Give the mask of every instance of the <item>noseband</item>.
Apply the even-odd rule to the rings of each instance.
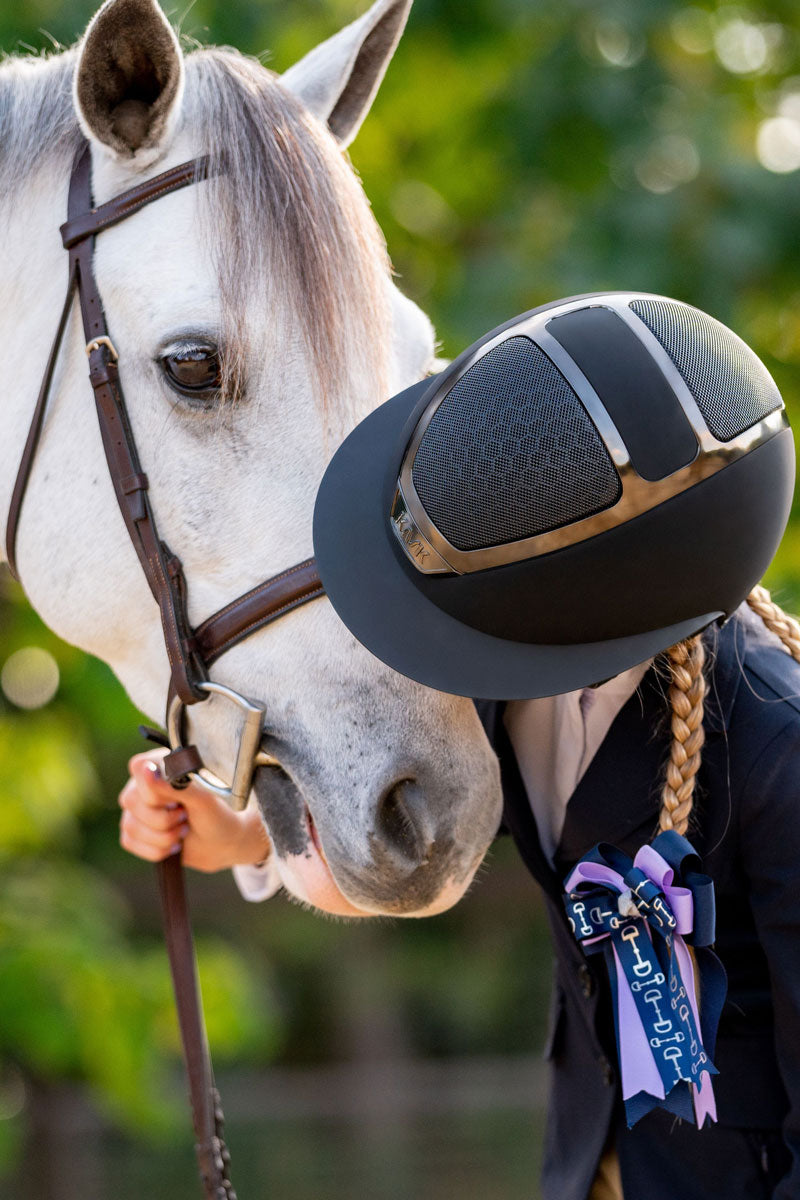
[[[119,378],[119,355],[108,330],[94,272],[95,235],[132,215],[156,199],[208,177],[209,159],[201,157],[173,168],[93,208],[91,190],[91,152],[87,144],[76,161],[69,185],[68,219],[60,230],[69,258],[67,294],[47,363],[13,491],[6,532],[6,557],[12,573],[17,579],[16,544],[19,519],[42,429],[53,377],[76,290],[81,310],[91,382],[105,455],[120,510],[149,587],[159,607],[170,673],[166,720],[171,750],[163,764],[167,779],[181,787],[190,775],[240,809],[247,803],[255,767],[276,762],[260,749],[266,707],[208,679],[208,667],[227,650],[278,617],[324,594],[313,559],[307,559],[258,585],[192,629],[187,616],[187,588],[181,562],[160,538],[149,496],[147,475],[142,471]],[[179,853],[158,864],[165,928],[188,1074],[200,1168],[208,1200],[236,1200],[227,1175],[227,1154],[222,1137],[222,1116],[213,1082],[198,991],[191,932],[186,905]],[[182,744],[185,707],[207,700],[212,694],[233,703],[242,717],[239,744],[229,784],[198,774],[204,765],[196,746]]]

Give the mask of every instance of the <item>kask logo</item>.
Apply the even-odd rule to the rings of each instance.
[[[429,550],[425,542],[421,539],[421,535],[406,511],[402,511],[393,519],[398,535],[408,551],[412,555],[422,564],[429,555]]]

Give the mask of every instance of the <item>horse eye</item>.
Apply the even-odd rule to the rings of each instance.
[[[218,353],[212,347],[190,346],[163,357],[161,361],[168,381],[174,389],[189,396],[201,395],[219,390],[221,383],[221,371]]]

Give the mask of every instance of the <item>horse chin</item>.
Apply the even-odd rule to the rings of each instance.
[[[355,906],[346,898],[337,885],[324,857],[319,853],[311,840],[308,841],[307,853],[277,858],[279,874],[286,890],[298,900],[324,913],[346,917],[366,917],[378,915]]]
[[[336,880],[326,858],[311,814],[306,809],[309,829],[309,838],[303,853],[277,857],[278,870],[284,887],[296,899],[324,913],[346,917],[404,916],[417,918],[436,915],[450,908],[461,899],[470,884],[473,872],[467,880],[448,882],[431,903],[417,910],[406,910],[403,905],[356,904],[347,896]]]
[[[324,913],[345,917],[357,918],[388,916],[422,917],[431,916],[446,911],[461,899],[469,884],[454,882],[446,885],[434,901],[423,909],[410,911],[399,911],[392,906],[359,907],[349,900],[337,883],[321,849],[314,838],[309,838],[305,854],[277,857],[278,871],[285,889],[296,899]]]

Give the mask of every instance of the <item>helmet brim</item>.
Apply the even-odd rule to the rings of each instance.
[[[705,613],[670,626],[607,641],[565,645],[540,645],[498,638],[467,625],[440,609],[414,585],[413,569],[405,564],[388,520],[400,463],[418,412],[435,381],[426,379],[390,399],[366,418],[345,440],[328,466],[317,495],[313,531],[315,555],[325,590],[342,621],[368,650],[393,669],[436,690],[482,699],[511,699],[534,698],[568,692],[606,680],[668,648],[720,618],[723,612]]]

